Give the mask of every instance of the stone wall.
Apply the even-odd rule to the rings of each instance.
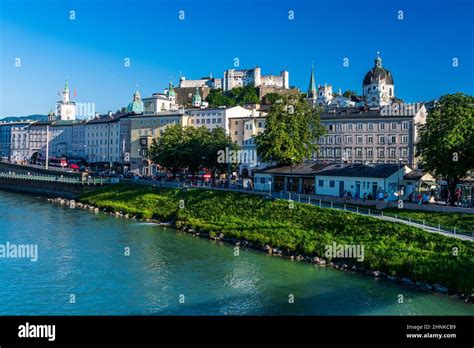
[[[77,198],[80,194],[102,187],[102,185],[98,185],[77,183],[70,183],[47,181],[28,180],[22,179],[0,177],[0,190],[3,190],[13,192],[24,193],[50,197],[60,197],[73,199]]]
[[[0,172],[9,173],[7,172],[26,173],[34,173],[42,175],[50,175],[61,176],[71,178],[81,178],[87,175],[86,173],[74,172],[68,172],[64,170],[51,168],[47,170],[43,167],[25,165],[13,164],[5,162],[0,162]]]

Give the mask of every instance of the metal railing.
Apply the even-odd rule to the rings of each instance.
[[[112,178],[95,178],[89,177],[84,179],[72,177],[66,177],[58,175],[49,175],[33,174],[10,172],[6,173],[2,172],[0,174],[0,178],[14,179],[23,180],[33,181],[48,182],[56,182],[72,184],[95,185],[100,185],[118,183],[118,179]]]
[[[342,203],[321,199],[319,196],[307,194],[301,194],[293,192],[256,190],[239,188],[229,188],[217,187],[202,183],[198,185],[191,185],[177,181],[169,181],[143,180],[140,179],[136,180],[121,180],[125,182],[131,182],[139,184],[159,187],[174,188],[182,188],[186,187],[246,193],[251,194],[270,196],[277,199],[291,200],[295,202],[310,204],[324,208],[336,209],[381,219],[405,224],[420,228],[427,231],[454,235],[459,235],[469,237],[466,239],[474,240],[474,231],[469,231],[458,227],[446,226],[426,220],[418,220],[410,217],[406,217],[401,214],[392,213],[351,203]]]

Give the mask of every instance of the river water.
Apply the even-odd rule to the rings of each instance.
[[[235,257],[233,246],[194,237],[170,228],[164,228],[153,224],[111,217],[104,214],[63,207],[49,203],[45,199],[0,191],[0,245],[38,245],[38,259],[4,257],[0,258],[0,315],[474,315],[474,306],[448,296],[408,289],[383,279],[376,279],[359,274],[328,269],[269,256],[257,251],[241,249],[239,255]],[[404,296],[403,303],[399,303],[400,295]]]

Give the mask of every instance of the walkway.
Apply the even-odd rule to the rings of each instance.
[[[449,230],[448,228],[433,224],[426,221],[417,221],[411,218],[407,219],[401,217],[396,214],[384,214],[383,210],[376,210],[351,204],[344,204],[325,201],[314,195],[292,193],[279,191],[271,191],[272,198],[290,200],[301,203],[305,203],[315,205],[324,208],[337,209],[368,216],[391,222],[400,223],[419,228],[432,233],[437,233],[449,237],[453,237],[461,240],[474,241],[474,231]],[[232,189],[203,186],[191,186],[194,188],[198,188],[225,191],[238,192],[257,195],[268,196],[270,192],[246,190],[240,189]],[[124,180],[124,181],[147,185],[162,186],[161,181],[143,180]],[[164,187],[172,188],[191,187],[178,182],[164,182]]]

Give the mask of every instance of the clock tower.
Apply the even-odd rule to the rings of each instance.
[[[365,76],[363,82],[363,95],[368,106],[372,108],[376,108],[388,105],[390,104],[392,99],[395,97],[393,76],[392,76],[391,72],[383,67],[379,52],[377,52],[377,56],[375,60],[375,65]]]
[[[67,79],[65,85],[63,92],[62,93],[62,100],[58,101],[57,104],[57,108],[58,120],[75,120],[76,109],[75,108],[75,102],[71,102],[70,99],[70,93]]]

